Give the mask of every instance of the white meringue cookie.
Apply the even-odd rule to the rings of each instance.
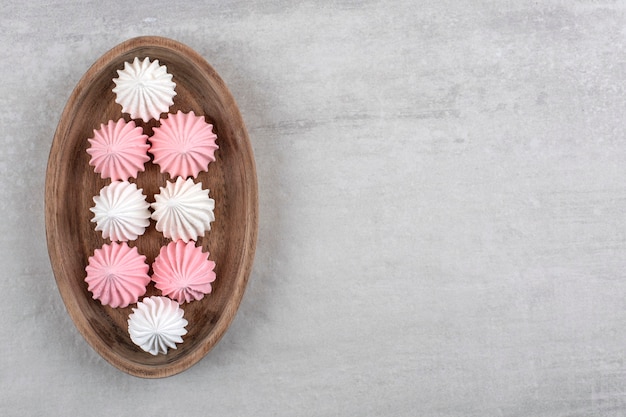
[[[133,308],[128,320],[128,329],[131,340],[143,350],[153,355],[161,354],[167,354],[168,348],[177,349],[176,343],[183,343],[182,336],[188,332],[185,328],[189,322],[183,318],[184,312],[177,302],[166,297],[152,296],[145,298],[137,304],[137,308]]]
[[[109,238],[113,241],[128,241],[133,240],[144,233],[150,222],[149,204],[146,200],[146,196],[142,193],[142,189],[138,189],[136,184],[125,181],[113,181],[112,183],[102,188],[99,195],[94,197],[95,206],[89,209],[95,214],[92,220],[96,225],[95,231],[101,231],[104,239]]]
[[[151,62],[147,56],[142,62],[136,56],[132,63],[124,62],[124,70],[117,70],[118,78],[112,79],[116,86],[112,91],[116,94],[116,102],[122,106],[122,111],[129,114],[134,119],[141,118],[145,123],[152,119],[159,119],[161,113],[167,112],[173,103],[173,97],[177,94],[174,90],[176,85],[172,80],[172,75],[167,72],[167,67],[160,65],[158,59]]]
[[[173,240],[182,240],[186,243],[190,240],[195,240],[211,228],[210,223],[215,219],[213,210],[215,206],[214,200],[209,197],[209,189],[202,189],[201,183],[196,183],[190,178],[186,180],[179,176],[175,183],[168,181],[165,187],[160,187],[160,193],[154,196],[155,202],[150,205],[154,211],[151,216],[156,222],[156,230],[162,232],[164,236]]]

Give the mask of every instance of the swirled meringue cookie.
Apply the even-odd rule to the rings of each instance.
[[[161,354],[166,354],[169,348],[173,349],[177,348],[176,344],[183,342],[182,336],[188,332],[185,328],[189,322],[183,318],[184,312],[177,302],[166,297],[151,296],[145,298],[137,304],[137,308],[133,308],[128,320],[128,329],[131,340],[143,350],[153,355]]]
[[[94,167],[95,172],[101,174],[101,178],[110,178],[114,180],[125,180],[136,177],[138,172],[145,170],[144,164],[151,159],[147,153],[149,146],[147,142],[148,136],[144,134],[142,127],[137,127],[134,121],[126,122],[123,118],[116,121],[111,120],[106,124],[101,124],[100,128],[93,131],[93,137],[88,139],[90,146],[86,151],[91,157],[89,164]]]
[[[108,238],[114,241],[128,241],[133,240],[144,233],[150,222],[150,205],[147,201],[142,189],[138,189],[136,184],[125,181],[115,181],[102,188],[99,195],[94,197],[95,206],[89,209],[95,214],[92,220],[96,225],[95,231],[101,231],[104,239]]]
[[[175,114],[171,114],[160,120],[160,126],[154,128],[154,135],[150,138],[151,146],[150,151],[154,157],[154,162],[160,166],[161,172],[167,172],[172,178],[177,176],[190,177],[197,177],[200,171],[207,171],[209,163],[216,160],[214,154],[218,147],[216,143],[217,136],[212,131],[213,126],[205,121],[204,116],[196,116],[194,112],[185,113],[179,111]]]
[[[190,178],[186,180],[179,176],[175,182],[168,181],[165,187],[160,187],[160,193],[154,196],[155,202],[150,205],[154,211],[151,216],[156,222],[156,230],[163,233],[166,238],[186,241],[195,240],[211,228],[210,223],[215,219],[213,210],[215,205],[214,199],[209,198],[209,189],[202,189],[201,183],[196,183]]]
[[[141,61],[136,56],[132,63],[124,62],[124,70],[117,70],[118,78],[112,79],[116,86],[112,91],[116,94],[116,102],[122,106],[122,111],[129,114],[134,119],[142,119],[145,123],[152,119],[159,119],[161,113],[167,112],[173,103],[173,98],[176,94],[175,89],[176,84],[172,80],[172,75],[167,72],[167,67],[159,64],[158,60],[151,61],[147,56]]]
[[[85,281],[88,285],[88,291],[92,292],[93,298],[99,300],[104,305],[108,305],[115,308],[120,307],[126,307],[130,304],[136,303],[141,295],[145,294],[147,285],[151,281],[148,272],[149,267],[146,261],[146,257],[138,252],[137,247],[130,248],[127,243],[119,243],[113,242],[95,250],[94,255],[89,258],[86,268],[87,275]]]
[[[216,278],[214,270],[216,263],[208,259],[209,254],[202,251],[202,247],[196,247],[193,241],[186,243],[180,240],[171,242],[166,246],[162,247],[152,266],[153,270],[152,280],[155,282],[155,286],[165,295],[181,303],[199,300],[211,292],[212,288],[211,284]]]

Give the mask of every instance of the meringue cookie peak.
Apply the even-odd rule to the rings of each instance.
[[[95,231],[101,231],[104,239],[109,238],[114,241],[126,241],[133,240],[144,233],[150,222],[149,204],[146,200],[146,196],[142,193],[143,189],[138,189],[136,184],[125,181],[115,181],[102,188],[99,195],[94,197],[95,206],[89,209],[95,214],[92,220],[96,225]]]
[[[199,300],[211,292],[212,288],[211,284],[216,278],[214,270],[216,263],[208,259],[209,254],[202,251],[202,247],[196,247],[193,241],[186,243],[179,240],[171,242],[166,246],[162,247],[152,266],[154,272],[152,278],[156,286],[163,294],[181,303]]]
[[[150,152],[154,155],[154,162],[160,166],[162,172],[168,172],[170,176],[197,177],[200,171],[207,171],[209,163],[215,160],[214,152],[219,147],[215,144],[217,137],[213,132],[212,125],[205,122],[204,116],[196,116],[194,112],[185,113],[179,111],[175,114],[170,114],[165,118],[160,120],[160,126],[154,128],[154,135],[150,138],[151,144]]]
[[[91,157],[89,164],[94,167],[95,172],[101,174],[101,178],[110,178],[114,180],[127,180],[136,176],[139,171],[145,171],[144,164],[151,159],[147,153],[149,146],[147,142],[148,136],[143,133],[143,128],[136,126],[134,121],[127,122],[122,118],[116,122],[111,120],[106,124],[101,124],[100,129],[94,129],[93,137],[88,139],[90,146],[86,151]]]
[[[126,307],[132,303],[136,303],[139,297],[146,292],[146,288],[150,280],[148,273],[149,265],[145,262],[147,258],[139,253],[136,247],[130,248],[127,243],[119,243],[113,242],[95,250],[93,256],[89,257],[88,264],[85,269],[87,273],[85,281],[88,285],[88,291],[92,292],[94,299],[100,300],[103,305],[108,305],[115,308],[120,307]]]
[[[174,90],[176,85],[172,80],[172,75],[167,72],[167,67],[160,65],[158,59],[151,62],[148,56],[141,61],[136,56],[132,63],[124,62],[124,70],[117,70],[118,78],[112,79],[116,86],[112,91],[116,94],[116,102],[122,106],[122,111],[129,114],[134,119],[141,118],[145,123],[152,119],[158,119],[161,113],[167,112],[173,103],[173,97],[177,94]]]
[[[154,211],[151,216],[156,222],[156,230],[163,233],[165,237],[174,240],[182,240],[186,242],[190,240],[195,240],[211,228],[210,223],[215,219],[213,210],[215,205],[214,199],[209,198],[209,189],[202,189],[201,183],[196,183],[190,178],[185,180],[179,176],[175,182],[168,181],[165,187],[160,187],[160,193],[154,196],[155,200],[151,205]]]
[[[184,312],[177,302],[166,297],[153,296],[145,298],[137,304],[137,308],[133,308],[128,320],[128,329],[131,340],[143,350],[155,356],[160,353],[166,354],[169,348],[173,349],[177,348],[176,343],[183,343],[182,336],[188,332],[185,328],[189,322],[183,318]]]

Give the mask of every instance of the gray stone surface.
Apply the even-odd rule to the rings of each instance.
[[[0,416],[178,415],[183,416],[622,416],[626,414],[626,126],[624,122],[626,66],[626,3],[619,1],[332,1],[198,2],[54,1],[3,2],[0,19],[2,54],[0,93],[0,252],[0,335]],[[201,362],[182,374],[161,380],[141,380],[114,369],[88,346],[67,316],[50,268],[45,240],[43,195],[47,157],[56,125],[71,90],[91,64],[108,49],[133,36],[150,34],[171,37],[194,48],[217,69],[231,89],[246,120],[257,160],[260,192],[260,232],[254,270],[239,313],[224,338]]]

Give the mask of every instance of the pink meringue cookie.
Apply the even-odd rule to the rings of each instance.
[[[155,282],[155,286],[165,295],[181,303],[199,300],[212,291],[211,283],[215,280],[216,276],[214,270],[216,263],[208,259],[209,253],[203,252],[201,247],[196,247],[193,241],[186,243],[179,240],[162,247],[152,266],[153,270],[152,280]]]
[[[93,298],[99,300],[104,305],[108,305],[115,308],[120,307],[126,307],[130,304],[136,303],[141,295],[145,294],[150,278],[148,274],[149,267],[144,256],[139,253],[136,247],[129,247],[126,242],[120,243],[104,244],[101,249],[96,249],[93,256],[89,257],[88,264],[85,269],[87,274],[85,281],[88,285],[88,291],[92,292]]]
[[[127,241],[134,240],[145,232],[150,223],[150,205],[147,201],[142,189],[138,188],[136,184],[126,181],[114,181],[102,188],[98,196],[93,197],[95,206],[88,209],[95,214],[91,221],[97,224],[94,230],[102,232],[103,238],[118,241]]]
[[[150,158],[147,153],[149,146],[147,142],[148,136],[143,133],[143,129],[137,126],[134,121],[127,122],[122,118],[116,122],[111,120],[106,124],[101,124],[100,128],[93,131],[93,138],[87,139],[91,146],[86,150],[91,157],[89,164],[94,167],[95,172],[101,174],[101,178],[110,178],[114,180],[125,180],[136,177],[139,171],[145,171],[144,165]]]
[[[219,148],[215,142],[217,137],[212,130],[213,125],[206,123],[204,116],[196,116],[194,112],[184,113],[179,111],[175,114],[169,114],[167,118],[160,120],[160,126],[153,129],[154,134],[150,139],[151,144],[150,152],[154,157],[154,162],[160,166],[162,172],[168,172],[172,178],[177,176],[190,177],[197,177],[200,171],[207,171],[209,163],[215,160],[214,151]]]

